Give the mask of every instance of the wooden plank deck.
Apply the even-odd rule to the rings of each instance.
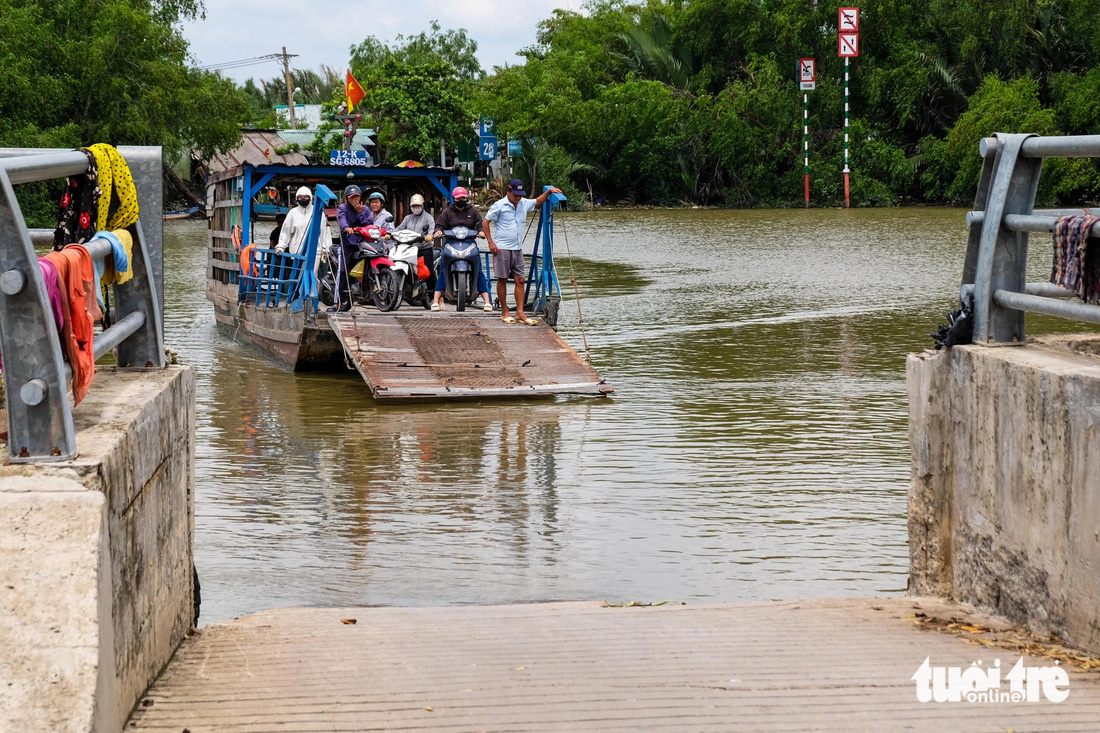
[[[560,394],[607,395],[613,388],[542,320],[537,327],[502,323],[499,312],[488,313],[480,310],[430,312],[406,307],[394,313],[383,313],[370,309],[358,309],[354,314],[328,314],[329,323],[343,344],[345,352],[377,399],[434,399],[531,398]]]
[[[933,665],[967,667],[980,659],[988,668],[999,658],[1003,676],[1020,656],[1016,652],[966,643],[951,634],[919,628],[912,618],[917,611],[946,618],[958,614],[969,624],[997,623],[967,609],[929,599],[887,598],[672,607],[621,608],[595,603],[561,603],[495,607],[294,609],[265,612],[204,629],[188,640],[133,714],[126,731],[256,733],[274,731],[906,731],[1097,731],[1100,719],[1100,673],[1070,670],[1069,698],[1060,703],[919,703],[911,677],[929,656]],[[1053,666],[1051,659],[1024,657],[1026,666]]]

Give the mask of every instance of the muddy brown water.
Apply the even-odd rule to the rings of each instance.
[[[434,605],[573,600],[718,602],[904,593],[907,578],[906,489],[909,472],[904,356],[932,344],[928,336],[954,302],[966,238],[961,209],[882,209],[846,211],[604,211],[558,217],[558,268],[566,295],[560,332],[583,353],[565,246],[572,252],[592,362],[617,391],[610,400],[579,398],[527,403],[378,405],[355,373],[290,374],[218,330],[205,295],[205,224],[166,222],[166,341],[198,372],[196,560],[202,583],[202,623],[282,606]],[[1049,266],[1045,237],[1034,237],[1031,279],[1043,279]],[[1032,318],[1032,330],[1069,330],[1072,325]]]

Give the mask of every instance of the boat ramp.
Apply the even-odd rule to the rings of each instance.
[[[341,341],[348,361],[361,374],[376,400],[435,399],[527,398],[568,394],[607,395],[613,390],[543,319],[535,326],[505,324],[497,314],[482,311],[404,312],[382,313],[372,310],[327,315],[328,322]]]

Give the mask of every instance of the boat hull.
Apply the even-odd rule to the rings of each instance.
[[[345,369],[343,347],[323,317],[303,311],[295,313],[286,307],[268,308],[239,302],[237,285],[208,280],[207,296],[213,305],[217,324],[237,340],[250,345],[293,371]]]

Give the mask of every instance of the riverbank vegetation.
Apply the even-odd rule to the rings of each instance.
[[[810,167],[814,205],[835,205],[842,201],[844,63],[837,55],[837,3],[811,0],[590,0],[581,13],[557,9],[538,23],[537,40],[511,65],[486,73],[476,60],[477,45],[465,30],[438,27],[388,43],[369,37],[349,48],[349,66],[369,92],[361,107],[378,133],[381,160],[432,159],[444,138],[450,149],[475,137],[470,125],[482,115],[493,118],[500,136],[522,142],[515,170],[534,186],[554,181],[573,199],[657,205],[794,206],[802,201],[802,96],[794,76],[798,57],[817,59],[817,89],[809,93]],[[970,203],[980,169],[978,140],[997,131],[1100,135],[1100,18],[1087,0],[902,0],[861,6],[860,55],[851,65],[852,205]],[[237,144],[240,127],[273,125],[273,105],[286,98],[283,79],[237,84],[193,66],[177,21],[203,13],[201,0],[64,0],[52,3],[0,0],[0,146],[72,146],[100,141],[118,144],[160,144],[172,151],[196,150],[204,157]],[[1100,169],[1094,161],[1049,161],[1039,197],[1042,203],[1100,202]],[[342,74],[324,67],[318,72],[294,72],[306,100],[335,106],[343,96]],[[325,136],[314,147],[321,152],[332,142]]]
[[[634,202],[772,206],[798,205],[802,198],[802,99],[795,76],[798,57],[817,58],[817,89],[809,93],[810,163],[814,204],[835,205],[842,201],[844,62],[837,57],[837,4],[796,0],[673,0],[636,5],[593,1],[584,15],[560,10],[539,24],[537,44],[523,51],[521,64],[497,70],[482,83],[481,107],[504,133],[544,141],[548,147],[544,175],[561,180],[561,167],[582,163],[587,169],[570,177],[577,187],[589,183],[608,199]],[[980,168],[978,141],[995,131],[1070,134],[1100,134],[1100,22],[1094,4],[1081,0],[903,0],[860,4],[860,56],[851,63],[852,205],[972,202]],[[1050,161],[1039,198],[1049,202],[1100,201],[1100,170],[1093,161]]]

